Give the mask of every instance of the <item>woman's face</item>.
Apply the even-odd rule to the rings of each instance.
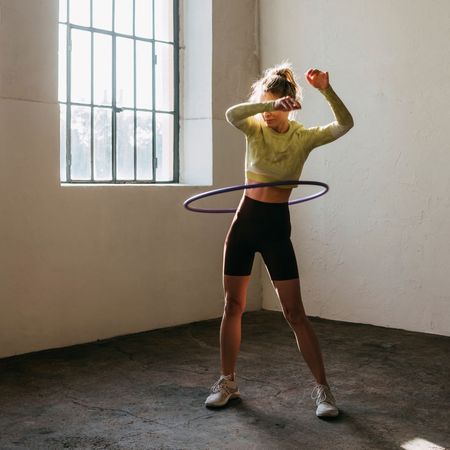
[[[277,130],[285,128],[285,126],[289,119],[289,111],[280,111],[276,110],[278,111],[264,112],[261,114],[267,126],[273,129],[277,129]],[[275,100],[282,97],[269,91],[265,91],[261,96],[261,102]]]

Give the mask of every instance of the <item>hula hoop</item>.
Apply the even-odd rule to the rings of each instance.
[[[288,205],[291,205],[307,201],[323,195],[329,190],[329,186],[325,183],[316,181],[312,181],[286,180],[288,181],[269,182],[249,184],[242,184],[208,191],[188,198],[183,204],[186,209],[196,212],[209,213],[229,213],[236,212],[237,208],[225,209],[210,209],[189,207],[189,204],[195,201],[211,196],[234,191],[236,190],[251,189],[261,187],[287,185],[315,185],[324,187],[323,191],[297,199],[288,202]]]

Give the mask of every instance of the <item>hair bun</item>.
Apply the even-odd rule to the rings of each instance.
[[[296,84],[293,71],[290,64],[289,63],[285,63],[277,66],[273,68],[273,72],[272,73],[277,76],[279,76],[285,79],[290,83],[294,85]]]
[[[289,68],[285,67],[283,68],[281,68],[275,69],[275,74],[279,76],[281,76],[287,79],[288,79],[289,75]]]

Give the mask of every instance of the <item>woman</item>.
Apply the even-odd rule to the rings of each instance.
[[[327,382],[318,340],[304,310],[301,297],[298,269],[294,250],[290,239],[291,229],[288,202],[293,186],[247,188],[242,198],[225,240],[224,251],[224,278],[225,304],[220,333],[222,375],[211,388],[211,392],[205,402],[205,406],[223,406],[232,398],[240,397],[235,375],[235,366],[241,339],[241,318],[245,308],[247,290],[255,252],[260,251],[282,306],[283,313],[296,338],[297,344],[316,381],[311,397],[316,400],[316,416],[335,416],[339,413],[335,399]],[[307,81],[321,92],[329,103],[337,120],[327,125],[307,128],[300,123],[291,119],[295,109],[301,109],[301,88],[297,83],[289,63],[285,63],[266,70],[263,76],[253,84],[250,102],[234,105],[226,111],[226,120],[246,134],[246,184],[252,183],[299,179],[304,163],[312,149],[333,141],[346,133],[353,125],[353,118],[345,106],[330,86],[328,72],[310,68],[305,74]]]

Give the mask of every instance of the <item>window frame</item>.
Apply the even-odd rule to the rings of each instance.
[[[93,27],[93,0],[89,0],[90,12],[90,26],[86,26],[70,23],[70,2],[75,0],[66,0],[66,22],[60,22],[60,13],[58,13],[58,28],[61,24],[66,26],[66,94],[65,101],[58,100],[59,105],[65,105],[66,109],[65,140],[66,155],[65,166],[66,180],[60,179],[61,184],[145,184],[151,185],[179,183],[180,175],[180,151],[179,147],[180,123],[180,75],[179,70],[180,58],[179,54],[180,48],[180,14],[179,0],[171,0],[173,5],[173,41],[166,41],[159,39],[155,39],[155,0],[152,0],[152,23],[153,38],[147,38],[135,35],[136,21],[136,0],[132,0],[133,8],[133,27],[132,34],[124,34],[115,31],[115,8],[116,0],[112,0],[112,30],[107,30]],[[91,79],[90,103],[71,102],[71,34],[73,29],[85,31],[90,33],[91,63],[90,73]],[[91,112],[90,123],[90,179],[71,179],[71,106],[80,106],[89,107]],[[111,36],[112,56],[111,106],[99,105],[95,104],[93,96],[94,72],[94,33]],[[99,107],[111,110],[111,156],[112,160],[111,173],[112,179],[94,180],[94,107]],[[116,65],[117,54],[116,49],[116,41],[117,37],[132,39],[133,43],[134,77],[134,107],[122,107],[117,105],[116,96],[116,80],[117,76]],[[169,44],[173,46],[173,72],[174,94],[174,111],[162,111],[156,109],[155,93],[156,89],[156,43]],[[117,179],[117,114],[125,110],[134,112],[134,137],[133,141],[134,179]],[[156,154],[156,117],[158,113],[173,115],[173,176],[171,180],[156,180],[157,159]],[[152,44],[152,109],[136,107],[136,44],[137,40]],[[137,144],[136,140],[138,111],[152,113],[152,179],[137,179]],[[60,158],[62,153],[60,144]]]

